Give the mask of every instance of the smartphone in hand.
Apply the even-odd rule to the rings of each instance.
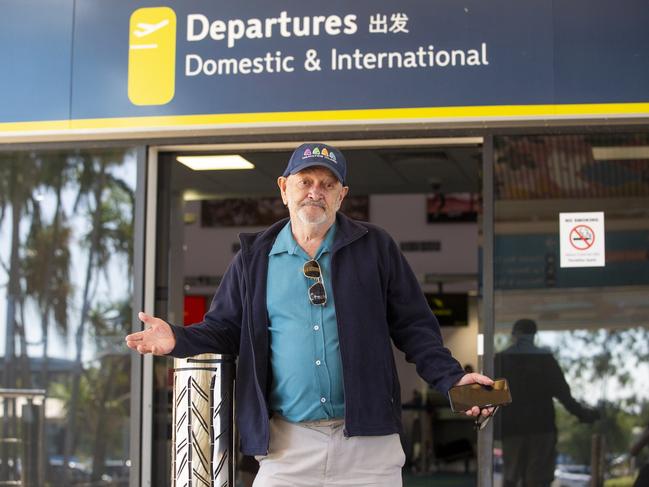
[[[453,412],[464,412],[475,406],[482,408],[492,407],[506,405],[511,403],[512,399],[508,383],[506,379],[495,379],[493,386],[487,386],[476,383],[457,386],[451,388],[448,393],[451,408]]]

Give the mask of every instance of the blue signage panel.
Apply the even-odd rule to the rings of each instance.
[[[211,123],[209,116],[252,115],[239,121],[300,121],[299,113],[327,112],[340,119],[383,119],[413,117],[413,110],[422,109],[421,117],[514,118],[560,114],[649,113],[649,11],[644,0],[628,0],[622,9],[615,0],[580,0],[559,4],[542,0],[471,0],[329,1],[236,2],[187,0],[171,2],[86,0],[78,2],[11,0],[3,6],[1,63],[11,69],[0,93],[0,129],[12,130],[12,122],[63,120],[109,120],[100,127],[118,126],[126,120],[144,120],[143,125]],[[560,111],[558,105],[590,104],[594,107]],[[611,103],[629,105],[604,107]]]
[[[73,0],[21,0],[19,1],[4,1],[0,7],[0,123],[5,122],[44,120],[62,120],[70,118],[71,64],[72,52]]]
[[[169,103],[145,107],[132,104],[127,95],[128,18],[133,11],[131,3],[113,6],[109,16],[98,15],[100,1],[84,1],[78,5],[75,38],[73,118],[84,118],[172,114],[195,114],[418,107],[552,103],[553,96],[552,41],[550,3],[540,0],[524,2],[474,0],[468,2],[440,1],[434,9],[429,1],[383,2],[330,2],[326,4],[300,1],[251,3],[181,1],[174,8],[177,17],[176,94]],[[115,36],[115,24],[124,26],[121,36]]]
[[[496,289],[519,289],[593,287],[641,285],[649,285],[649,231],[606,231],[606,261],[604,267],[579,268],[560,268],[559,234],[501,235],[495,237],[495,255],[494,264]]]

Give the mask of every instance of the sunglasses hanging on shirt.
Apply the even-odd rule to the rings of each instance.
[[[314,305],[319,305],[324,306],[327,300],[325,288],[322,279],[322,272],[319,263],[315,260],[308,260],[303,267],[303,273],[307,278],[317,280],[314,284],[309,287],[308,292],[309,301]]]

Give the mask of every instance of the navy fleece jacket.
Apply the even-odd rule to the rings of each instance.
[[[463,369],[443,345],[439,326],[427,303],[414,274],[395,242],[385,231],[372,224],[352,220],[338,212],[337,219],[338,228],[332,249],[331,274],[342,360],[345,403],[345,434],[349,436],[371,436],[398,433],[401,428],[400,388],[393,357],[391,341],[404,352],[408,361],[415,363],[420,376],[443,394],[464,375]],[[230,264],[202,322],[188,327],[173,327],[177,342],[171,356],[186,357],[202,353],[213,353],[238,355],[236,394],[236,410],[242,453],[250,455],[266,455],[269,443],[269,417],[268,400],[272,376],[269,363],[269,341],[266,293],[268,254],[278,233],[288,220],[282,220],[261,233],[240,235],[241,249]]]

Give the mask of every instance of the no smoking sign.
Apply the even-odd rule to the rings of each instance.
[[[594,243],[595,239],[595,235],[593,231],[589,226],[585,225],[576,225],[570,232],[570,242],[573,247],[578,250],[586,250],[592,247]]]
[[[560,250],[561,256],[560,267],[600,267],[605,266],[604,212],[589,212],[587,213],[560,213]]]

